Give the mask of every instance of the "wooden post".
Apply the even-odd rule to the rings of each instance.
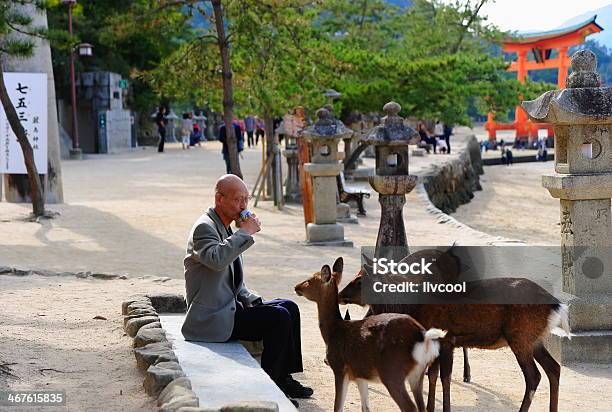
[[[568,73],[568,62],[569,64],[567,53],[568,55],[568,47],[560,47],[559,50],[558,59],[559,63],[558,72],[558,77],[557,84],[559,89],[564,89],[566,86],[566,80]]]
[[[305,226],[309,223],[313,223],[314,221],[313,196],[312,189],[312,182],[311,177],[308,173],[304,171],[304,164],[310,162],[310,154],[308,144],[301,138],[297,139],[298,149],[298,168],[300,175],[300,185],[304,215]]]

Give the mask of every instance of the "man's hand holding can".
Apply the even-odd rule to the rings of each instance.
[[[245,231],[250,235],[259,232],[261,229],[261,224],[259,220],[255,214],[249,210],[245,209],[240,214],[240,228]]]

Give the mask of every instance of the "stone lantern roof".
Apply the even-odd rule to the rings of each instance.
[[[317,120],[314,124],[303,129],[299,133],[299,135],[312,140],[317,139],[336,139],[347,138],[354,134],[353,130],[348,128],[339,120],[335,119],[327,109],[323,108],[316,111]]]
[[[382,124],[375,127],[367,134],[361,138],[362,142],[375,145],[407,145],[412,142],[418,135],[416,131],[403,123],[404,119],[398,115],[402,107],[397,103],[392,101],[384,105],[383,110],[388,114],[382,120]]]
[[[573,55],[572,62],[572,68],[573,72],[568,78],[566,89],[551,91],[545,93],[536,100],[522,102],[522,107],[534,121],[551,123],[556,125],[573,124],[607,124],[612,123],[612,87],[600,87],[601,81],[596,71],[597,61],[595,54],[589,50],[580,50]]]

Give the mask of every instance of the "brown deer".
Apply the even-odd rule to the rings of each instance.
[[[342,319],[338,304],[338,285],[342,278],[343,262],[341,257],[334,262],[333,271],[326,265],[307,280],[294,287],[297,294],[317,303],[320,330],[326,345],[326,362],[333,370],[335,381],[334,412],[342,412],[349,381],[356,381],[359,390],[363,412],[369,412],[368,389],[368,382],[381,380],[402,412],[417,410],[406,390],[405,381],[408,380],[419,411],[424,411],[425,407],[422,395],[422,384],[425,368],[438,356],[440,344],[439,339],[444,337],[445,332],[437,329],[426,330],[410,316],[390,313],[371,316],[361,320],[351,321]]]
[[[439,366],[443,389],[443,411],[450,412],[450,381],[452,372],[453,354],[454,347],[469,347],[485,349],[496,349],[507,346],[511,348],[524,375],[526,387],[520,410],[524,412],[528,410],[541,377],[536,365],[535,360],[542,366],[550,382],[550,412],[556,412],[558,408],[560,366],[543,346],[542,339],[555,327],[560,325],[569,337],[569,328],[567,306],[558,302],[550,304],[465,304],[460,306],[449,304],[374,304],[369,306],[372,314],[391,313],[401,313],[410,315],[427,328],[435,326],[448,331],[448,336],[441,343],[440,356],[431,366],[428,373],[429,391],[427,410],[433,412],[435,405],[435,389]],[[482,290],[503,290],[513,294],[534,297],[534,301],[557,301],[538,285],[528,279],[504,278],[475,281]],[[339,303],[344,304],[352,303],[364,306],[361,300],[362,280],[367,271],[363,268],[356,276],[339,294]],[[423,253],[441,253],[437,251],[427,252]]]

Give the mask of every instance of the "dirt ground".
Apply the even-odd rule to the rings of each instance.
[[[155,404],[142,390],[142,378],[130,349],[131,339],[123,335],[120,302],[130,294],[151,291],[183,291],[182,262],[187,235],[192,224],[213,199],[213,181],[225,170],[218,142],[208,142],[204,147],[182,152],[179,145],[169,143],[167,152],[160,155],[150,148],[120,155],[93,156],[81,162],[63,162],[65,204],[48,206],[60,214],[57,218],[39,223],[23,222],[30,208],[0,201],[0,266],[67,271],[94,271],[128,275],[126,280],[77,279],[71,276],[0,276],[0,364],[9,362],[14,377],[0,374],[0,389],[66,389],[68,401],[65,407],[56,410],[84,411],[89,410],[152,410]],[[279,212],[268,202],[262,202],[254,209],[264,224],[254,246],[244,255],[247,284],[268,299],[293,296],[301,308],[305,372],[297,377],[316,391],[313,399],[300,401],[302,411],[330,411],[333,404],[333,380],[331,371],[323,362],[325,350],[317,325],[316,305],[294,295],[293,286],[339,256],[345,257],[345,284],[359,268],[359,246],[374,246],[381,211],[375,195],[367,202],[368,216],[357,225],[344,224],[346,237],[354,242],[355,248],[318,248],[302,245],[305,237],[301,208],[292,205]],[[509,350],[489,351],[471,350],[473,384],[462,383],[461,351],[456,353],[452,400],[455,411],[517,411],[524,389],[522,374]],[[537,215],[544,212],[547,216],[516,223],[516,231],[489,230],[493,237],[457,224],[441,223],[427,211],[421,198],[415,192],[408,195],[404,213],[408,240],[411,245],[468,244],[492,243],[500,236],[524,239],[535,227],[548,234],[549,209],[538,207],[536,192],[544,190],[527,178],[520,191],[534,196],[525,196],[521,206]],[[608,410],[612,400],[612,369],[607,365],[576,364],[562,369],[560,410]],[[496,214],[500,205],[518,190],[513,179],[499,181],[488,167],[486,177],[495,188],[495,196],[479,210],[465,212],[480,200],[458,210],[480,221],[481,212]],[[254,149],[246,149],[242,164],[247,184],[252,185],[257,177],[262,153]],[[383,386],[374,384],[370,389],[371,405],[375,411],[397,410]],[[548,381],[543,377],[531,410],[547,410]],[[357,388],[351,385],[345,410],[360,411]],[[429,161],[441,161],[441,156],[411,160],[411,170],[417,170]],[[361,317],[362,308],[350,307],[353,318]],[[519,172],[524,165],[515,165],[513,171]]]
[[[476,192],[471,202],[458,208],[452,216],[458,220],[478,230],[492,234],[524,240],[530,244],[547,245],[560,245],[560,217],[559,200],[553,198],[541,184],[542,174],[553,173],[554,162],[550,161],[516,164],[509,166],[489,166],[485,168],[485,175],[481,176],[481,184],[484,190]]]

